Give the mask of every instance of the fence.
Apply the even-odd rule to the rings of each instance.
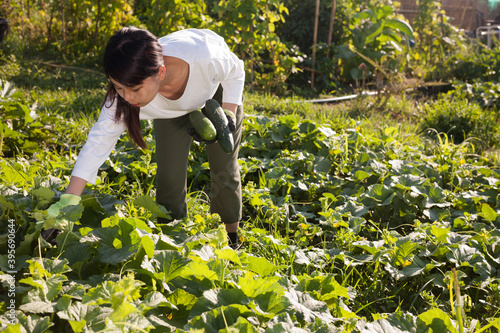
[[[498,9],[494,10],[490,10],[489,4],[489,0],[441,0],[441,9],[445,11],[446,15],[452,18],[452,24],[467,31],[475,31],[478,27],[486,25],[488,21],[494,20],[499,13]],[[400,0],[401,5],[399,11],[402,14],[412,23],[418,13],[418,9],[417,0]]]

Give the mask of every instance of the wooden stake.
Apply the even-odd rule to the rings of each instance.
[[[64,5],[64,1],[62,0],[60,0],[60,8],[61,22],[61,26],[63,43],[66,43],[66,27]]]
[[[333,0],[332,2],[332,6],[330,22],[328,37],[327,42],[327,47],[328,45],[327,52],[327,58],[329,58],[329,54],[331,43],[333,32],[334,21],[335,17],[336,7],[336,0]]]
[[[314,70],[315,66],[315,56],[316,52],[317,36],[318,24],[319,18],[319,14],[320,0],[316,0],[315,20],[314,30],[313,41],[312,62],[312,67]],[[314,89],[314,71],[312,71],[311,74],[311,88]]]

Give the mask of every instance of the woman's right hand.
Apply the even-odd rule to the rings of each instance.
[[[81,202],[81,197],[73,194],[62,194],[60,197],[59,201],[53,204],[47,209],[47,213],[48,217],[50,217],[54,218],[58,217],[62,208],[72,205],[77,205]]]

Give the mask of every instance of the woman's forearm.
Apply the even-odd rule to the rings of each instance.
[[[72,176],[70,180],[69,184],[66,190],[66,193],[80,196],[85,188],[87,183],[87,181],[81,178],[74,176]]]
[[[236,114],[236,111],[238,106],[237,104],[229,103],[223,103],[221,107],[225,109],[229,110],[234,114]]]

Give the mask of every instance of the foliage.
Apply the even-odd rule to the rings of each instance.
[[[466,140],[470,141],[477,149],[479,153],[488,148],[497,146],[500,142],[500,129],[496,119],[497,117],[495,113],[484,110],[478,105],[465,99],[458,99],[454,97],[440,99],[423,106],[425,115],[421,122],[420,126],[423,131],[426,131],[434,137],[435,133],[445,133],[453,143],[460,144]]]
[[[312,58],[305,55],[303,59],[298,66],[300,69],[290,75],[287,81],[291,94],[304,97],[311,96],[317,96],[318,92],[335,95],[342,94],[346,91],[350,91],[350,88],[344,85],[345,81],[342,79],[340,74],[341,70],[338,58],[326,55],[334,53],[332,46],[328,47],[326,43],[318,43],[316,46],[316,58],[314,68],[314,90],[311,90],[311,80]]]
[[[422,75],[427,80],[438,80],[445,76],[448,69],[444,64],[447,58],[460,51],[466,40],[457,27],[453,26],[450,17],[446,16],[444,11],[441,10],[441,3],[430,0],[418,0],[418,13],[414,23],[416,34],[417,35],[415,52],[412,53],[412,57],[420,69],[416,69],[418,75]]]
[[[0,81],[0,155],[11,155],[15,152],[20,151],[33,151],[38,145],[37,143],[28,139],[28,128],[33,131],[37,131],[37,127],[41,127],[43,124],[34,121],[38,116],[33,108],[24,104],[24,95],[15,89],[10,82]]]
[[[404,71],[405,63],[405,56],[409,51],[409,43],[414,39],[412,27],[403,20],[394,17],[393,8],[389,5],[380,7],[371,7],[353,15],[353,19],[350,23],[350,28],[352,37],[347,45],[341,45],[336,48],[337,54],[342,61],[342,71],[341,75],[348,80],[364,80],[368,78],[373,78],[376,84],[380,85],[381,81],[386,80],[393,80]]]
[[[249,0],[231,1],[223,0],[214,5],[213,10],[215,16],[215,30],[220,34],[225,37],[234,52],[244,61],[247,72],[247,76],[251,89],[255,88],[262,92],[282,93],[286,88],[283,84],[291,73],[297,70],[295,66],[301,59],[301,53],[288,48],[280,39],[276,32],[276,25],[285,20],[283,15],[288,14],[288,10],[280,0],[267,1],[261,0]]]
[[[10,0],[11,9],[8,17],[11,28],[11,37],[20,39],[19,45],[26,49],[36,49],[49,48],[57,59],[61,57],[67,61],[84,61],[100,55],[108,38],[123,25],[138,25],[139,21],[133,16],[132,9],[127,1],[113,1],[105,4],[100,0],[80,0],[68,2],[54,0],[30,3],[18,0]]]
[[[487,111],[492,109],[498,116],[498,110],[500,110],[500,82],[490,81],[485,82],[481,81],[475,82],[471,84],[457,81],[454,85],[455,89],[451,92],[448,93],[450,97],[461,98],[465,98],[479,105]],[[498,119],[491,119],[497,124]]]
[[[181,1],[151,0],[134,1],[134,13],[140,20],[151,32],[157,36],[162,36],[173,32],[179,30],[187,28],[206,28],[212,24],[212,20],[207,14],[205,2],[200,0],[194,1],[189,1],[185,0]]]
[[[288,44],[295,45],[299,50],[310,58],[312,53],[312,45],[314,29],[316,0],[294,1],[296,0],[284,0],[283,3],[289,12],[284,21],[277,25],[276,30],[281,39]],[[347,19],[346,12],[351,5],[351,1],[341,0],[336,0],[336,10],[332,35],[332,44],[335,45],[341,44],[348,33],[344,28]],[[317,40],[321,43],[327,43],[332,7],[332,1],[321,1],[318,20]],[[318,57],[318,60],[322,58]]]
[[[386,330],[429,331],[457,331],[459,326],[478,332],[495,332],[499,327],[498,261],[500,237],[499,170],[460,145],[442,139],[431,145],[413,132],[404,132],[401,126],[374,128],[372,123],[326,117],[320,122],[298,116],[310,108],[297,102],[269,104],[259,99],[248,107],[240,153],[245,218],[239,234],[244,247],[237,252],[227,247],[226,234],[218,216],[210,213],[209,171],[203,144],[195,144],[189,158],[189,216],[185,219],[158,225],[157,217],[169,214],[154,201],[155,152],[135,149],[125,135],[100,171],[97,184],[83,193],[81,204],[63,209],[57,222],[66,226],[53,245],[40,238],[46,208],[59,198],[68,181],[75,158],[74,150],[45,150],[41,141],[35,155],[0,158],[0,245],[4,254],[11,220],[15,225],[16,267],[8,267],[7,255],[0,255],[2,291],[9,287],[7,272],[16,271],[16,325],[9,325],[7,317],[1,316],[2,330],[25,331],[60,331],[69,326],[74,332],[111,330],[136,331],[244,330],[253,332],[282,330],[365,332]],[[68,114],[49,120],[58,128],[77,126],[88,129],[88,119],[68,110]],[[154,140],[150,121],[143,124],[146,141],[151,148]],[[83,144],[79,132],[66,140]],[[8,303],[7,292],[1,293],[2,311]],[[26,135],[29,128],[19,128]]]
[[[447,93],[449,98],[462,99],[466,99],[484,109],[486,123],[482,126],[489,126],[493,127],[497,126],[498,120],[498,110],[500,110],[500,85],[497,74],[500,70],[500,53],[498,47],[490,48],[478,41],[473,41],[462,44],[460,51],[453,54],[448,57],[443,66],[448,69],[442,79],[453,82],[453,89]]]
[[[256,91],[279,94],[317,95],[322,93],[339,94],[352,90],[353,83],[359,90],[373,86],[379,90],[386,87],[388,91],[404,89],[407,77],[429,80],[446,79],[467,68],[470,64],[451,66],[446,62],[458,59],[466,46],[466,39],[442,12],[435,1],[419,0],[419,14],[415,22],[416,34],[412,36],[403,17],[395,14],[398,3],[390,0],[337,0],[331,46],[326,44],[332,2],[321,2],[317,51],[313,69],[311,54],[315,4],[313,0],[301,1],[274,0],[208,1],[119,0],[106,3],[101,0],[80,0],[69,3],[55,0],[28,2],[17,0],[9,0],[5,13],[12,27],[7,44],[14,42],[12,49],[30,57],[42,50],[56,61],[68,63],[84,63],[95,68],[100,62],[104,45],[111,34],[124,25],[134,25],[148,29],[159,36],[184,28],[207,28],[215,30],[225,38],[230,46],[245,62],[248,86]],[[315,71],[315,90],[311,90],[311,69]],[[417,45],[408,50],[408,40]],[[462,80],[467,80],[467,73],[463,73]]]
[[[5,156],[0,159],[0,282],[1,330],[17,332],[168,331],[233,331],[266,332],[301,330],[307,332],[449,331],[492,332],[499,331],[500,172],[497,165],[474,153],[496,142],[498,133],[495,117],[483,111],[472,101],[481,101],[494,112],[497,104],[497,82],[470,81],[465,73],[448,100],[422,104],[421,115],[439,131],[432,142],[401,124],[375,123],[367,117],[373,105],[370,99],[359,98],[352,104],[359,110],[357,120],[349,118],[332,106],[320,110],[298,100],[277,100],[268,94],[247,97],[244,135],[240,151],[245,220],[239,230],[243,248],[235,252],[227,246],[226,234],[218,216],[210,213],[210,179],[204,144],[195,144],[189,157],[188,182],[188,218],[158,225],[157,216],[168,216],[168,211],[154,202],[156,160],[151,122],[142,122],[148,151],[131,146],[126,135],[120,139],[114,152],[102,167],[96,185],[83,193],[81,204],[64,209],[56,223],[65,228],[52,245],[40,237],[48,206],[58,200],[67,184],[79,148],[95,118],[104,86],[94,71],[79,72],[76,68],[47,66],[2,53],[2,73],[21,85],[25,93],[14,92],[3,82],[0,107]],[[284,20],[286,12],[277,2],[252,2],[259,10],[240,11],[251,2],[227,2],[217,27],[236,38],[258,27],[268,39],[255,47],[250,33],[240,40],[244,45],[230,44],[248,62],[249,50],[259,49],[260,62],[301,53],[290,49],[270,29]],[[346,35],[346,44],[353,37],[368,56],[391,38],[398,42],[391,16],[384,16],[386,0],[369,1],[374,8],[365,7],[366,1],[356,0],[346,14],[346,22],[356,22],[357,35]],[[434,39],[421,63],[437,69],[436,59],[453,54],[460,73],[460,57],[442,35]],[[15,271],[16,324],[10,324],[6,314],[11,271]],[[275,69],[271,64],[256,75],[265,89],[276,92],[279,82],[269,74]],[[56,2],[44,2],[46,13],[54,13],[51,37],[61,33]],[[15,229],[16,263],[10,267],[6,249],[10,231]],[[43,23],[35,28],[46,32],[50,21],[40,12],[30,12],[28,24]],[[496,66],[494,58],[483,57],[473,66],[486,73]],[[365,19],[378,12],[384,19],[374,23],[389,30],[376,34]],[[198,22],[202,16],[185,11],[177,22]],[[367,61],[368,65],[384,66],[397,59],[395,49],[385,49],[392,53],[387,62]],[[277,72],[285,78],[296,63],[293,59]],[[137,9],[146,11],[157,2],[136,1]],[[400,71],[405,58],[386,67]],[[335,60],[322,62],[324,69],[335,65]],[[482,138],[484,147],[471,140],[471,136]],[[462,131],[450,132],[455,120]],[[100,11],[88,14],[90,25]],[[452,142],[463,133],[462,144]],[[202,3],[190,2],[196,11]],[[26,68],[15,67],[18,58]],[[212,0],[206,10],[217,8]],[[95,10],[97,2],[85,2]],[[112,6],[124,5],[118,0]]]
[[[490,48],[479,42],[472,41],[467,44],[463,44],[461,51],[454,54],[447,58],[444,65],[448,69],[447,76],[444,76],[443,79],[451,80],[470,83],[481,81],[498,81],[498,71],[500,71],[500,50],[496,47]]]
[[[230,46],[246,63],[247,77],[252,88],[281,93],[286,90],[285,81],[290,74],[298,69],[294,66],[301,61],[302,54],[281,42],[275,31],[275,26],[288,12],[280,1],[270,1],[250,0],[213,3],[208,9],[204,1],[156,1],[144,0],[135,2],[133,7],[126,1],[112,1],[108,6],[100,0],[82,1],[74,1],[70,4],[53,0],[46,2],[34,2],[27,12],[23,9],[24,1],[10,0],[13,4],[9,16],[10,25],[14,28],[10,37],[18,40],[18,44],[23,46],[22,50],[26,52],[32,49],[45,49],[54,54],[54,58],[67,62],[99,63],[107,39],[123,25],[133,25],[148,29],[158,37],[183,28],[210,28],[221,34],[227,41]]]

